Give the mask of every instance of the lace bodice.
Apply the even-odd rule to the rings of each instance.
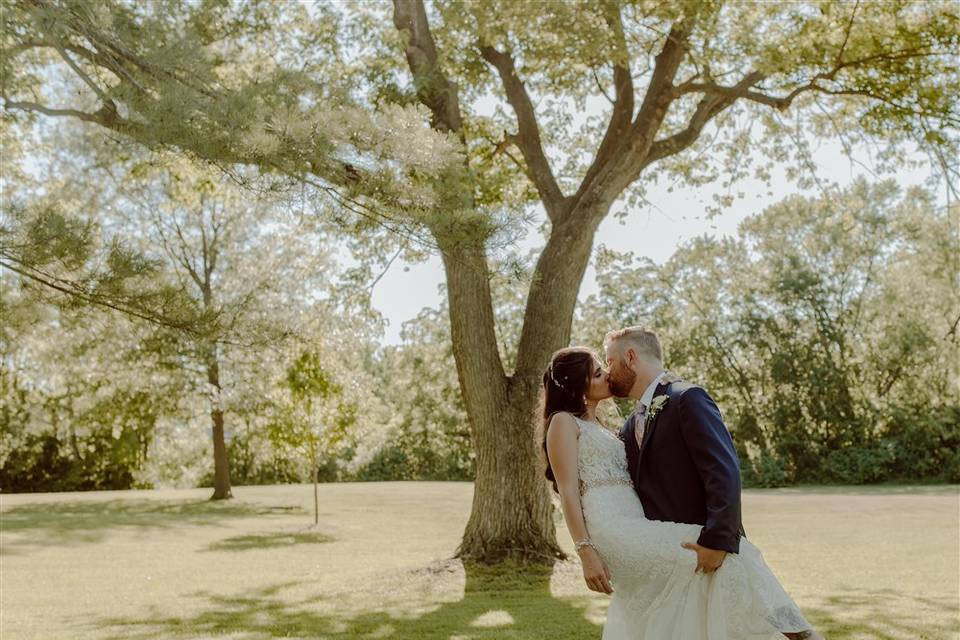
[[[596,423],[575,418],[579,428],[578,467],[582,494],[593,487],[617,484],[631,484],[624,445],[616,435]]]

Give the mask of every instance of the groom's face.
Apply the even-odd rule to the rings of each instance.
[[[608,344],[606,348],[606,356],[608,368],[608,380],[610,391],[615,397],[627,397],[636,381],[637,375],[627,362],[624,346],[615,341]]]

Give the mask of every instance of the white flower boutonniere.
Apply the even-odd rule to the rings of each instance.
[[[653,420],[667,402],[670,396],[663,394],[653,398],[650,405],[647,416],[648,420]]]

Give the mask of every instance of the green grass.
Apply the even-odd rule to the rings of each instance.
[[[469,514],[472,487],[466,483],[371,483],[320,486],[320,526],[313,529],[311,486],[235,487],[235,501],[209,503],[207,490],[0,495],[0,638],[257,638],[522,639],[574,640],[599,637],[607,598],[586,591],[575,562],[560,563],[551,572],[489,571],[448,560]],[[957,487],[815,488],[747,491],[743,499],[747,533],[811,620],[831,639],[952,640],[960,637],[960,505]],[[569,538],[559,521],[561,542],[569,550]]]

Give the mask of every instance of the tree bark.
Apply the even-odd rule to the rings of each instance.
[[[445,270],[453,351],[476,455],[476,477],[472,511],[457,555],[467,561],[493,563],[505,560],[552,562],[560,553],[556,543],[550,498],[539,470],[538,456],[531,430],[533,393],[511,394],[513,386],[504,371],[498,348],[483,229],[474,234],[458,228],[453,235],[439,224],[431,230],[440,247]],[[442,73],[422,0],[394,0],[394,25],[408,36],[405,54],[416,83],[420,101],[431,110],[433,128],[463,136],[457,86]],[[472,194],[465,193],[462,202],[472,202]]]
[[[214,492],[210,499],[215,500],[231,499],[232,495],[229,470],[229,463],[225,441],[224,428],[224,415],[219,399],[220,388],[219,371],[219,364],[216,358],[215,350],[210,351],[207,361],[207,371],[208,383],[217,391],[217,397],[211,400],[212,435],[214,450]]]
[[[481,242],[478,247],[445,247],[443,255],[447,279],[452,342],[476,457],[476,474],[471,515],[456,555],[467,561],[489,564],[510,560],[526,563],[550,563],[562,554],[557,545],[552,517],[553,507],[542,472],[532,429],[536,387],[528,384],[518,385],[504,374],[496,342],[492,300]]]
[[[609,208],[608,204],[577,218],[589,220],[589,224],[562,222],[555,226],[538,261],[529,293],[515,373],[506,380],[504,391],[473,398],[467,404],[476,455],[476,476],[472,510],[458,554],[462,558],[487,563],[499,562],[506,559],[524,562],[548,562],[564,556],[557,545],[551,494],[543,474],[544,464],[535,435],[540,417],[537,412],[542,373],[554,351],[568,344],[578,291],[589,260],[595,229]],[[463,394],[476,385],[489,387],[489,374],[458,363]],[[483,316],[473,310],[451,306],[451,323],[476,324]],[[459,363],[475,361],[476,351],[454,347]],[[459,288],[448,274],[448,289],[452,298]]]
[[[228,456],[225,442],[224,425],[224,415],[221,402],[221,385],[219,373],[220,367],[217,342],[207,344],[205,357],[208,382],[216,394],[212,399],[211,414],[213,424],[214,466],[214,492],[210,499],[219,500],[232,498]],[[185,260],[188,269],[201,290],[204,309],[207,313],[216,313],[212,276],[216,269],[219,251],[217,230],[215,226],[212,235],[208,237],[201,212],[199,219],[199,226],[202,241],[201,252],[201,261],[202,275],[197,273]]]
[[[227,456],[224,434],[224,428],[223,411],[216,409],[211,412],[213,427],[214,461],[214,492],[210,499],[215,500],[231,499],[232,495],[229,473],[229,464]]]

